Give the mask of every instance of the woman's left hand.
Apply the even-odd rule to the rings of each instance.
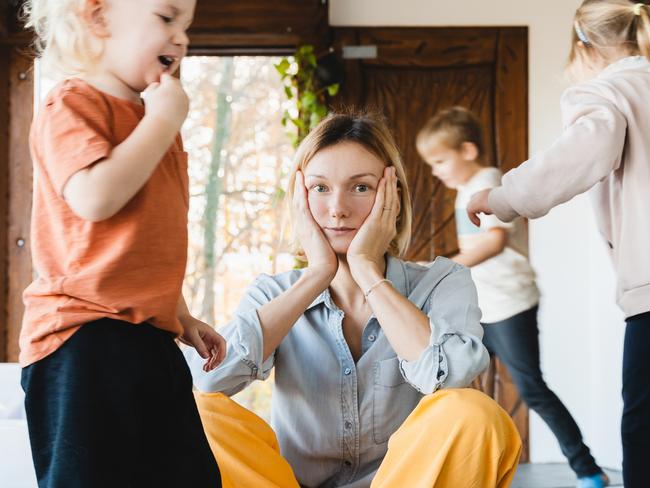
[[[354,277],[355,271],[369,265],[382,269],[384,256],[397,232],[396,223],[400,207],[396,173],[394,167],[385,167],[383,176],[379,182],[374,204],[370,213],[359,229],[349,246],[347,253],[348,264]]]

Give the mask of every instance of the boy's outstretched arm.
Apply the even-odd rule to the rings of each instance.
[[[181,342],[187,345],[194,347],[200,356],[207,360],[203,368],[206,372],[215,368],[225,359],[227,347],[225,339],[211,326],[193,317],[189,311],[183,296],[181,293],[177,306],[177,317],[183,326],[184,332],[180,338]]]

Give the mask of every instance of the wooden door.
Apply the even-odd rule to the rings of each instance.
[[[528,152],[527,105],[527,29],[522,27],[503,28],[334,28],[333,35],[335,49],[344,60],[346,77],[337,106],[365,108],[381,112],[387,119],[402,153],[412,194],[414,213],[412,242],[405,258],[412,260],[431,260],[437,256],[450,256],[458,251],[454,218],[455,192],[447,189],[431,173],[416,151],[415,138],[418,131],[437,110],[460,104],[474,111],[483,124],[487,159],[504,172],[525,160]],[[525,445],[522,461],[528,460],[528,414],[505,368],[497,360],[476,385],[494,397],[514,418]]]

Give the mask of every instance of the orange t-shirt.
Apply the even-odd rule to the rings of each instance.
[[[112,318],[136,324],[146,322],[175,334],[183,332],[175,315],[185,270],[187,253],[187,216],[189,203],[187,157],[178,136],[145,185],[115,216],[99,222],[86,221],[74,214],[62,197],[63,186],[73,174],[109,156],[112,150],[130,135],[144,116],[144,107],[140,104],[114,97],[95,89],[80,79],[70,79],[61,83],[49,93],[33,123],[30,135],[30,146],[35,172],[31,233],[32,257],[37,277],[24,292],[25,311],[20,338],[20,364],[26,366],[54,352],[85,323],[104,317]]]

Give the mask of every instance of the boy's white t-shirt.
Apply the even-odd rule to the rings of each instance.
[[[476,227],[469,219],[466,209],[472,195],[479,191],[500,186],[502,173],[496,167],[487,167],[479,171],[465,184],[458,187],[455,205],[455,214],[459,246],[461,250],[470,250],[477,245],[477,237],[493,228],[498,227],[506,229],[508,237],[505,249],[499,254],[471,268],[471,274],[477,288],[479,305],[483,313],[481,321],[486,324],[501,321],[533,307],[539,302],[539,292],[535,283],[535,276],[528,260],[528,241],[526,221],[519,217],[507,224],[492,215],[481,215],[481,227]]]

